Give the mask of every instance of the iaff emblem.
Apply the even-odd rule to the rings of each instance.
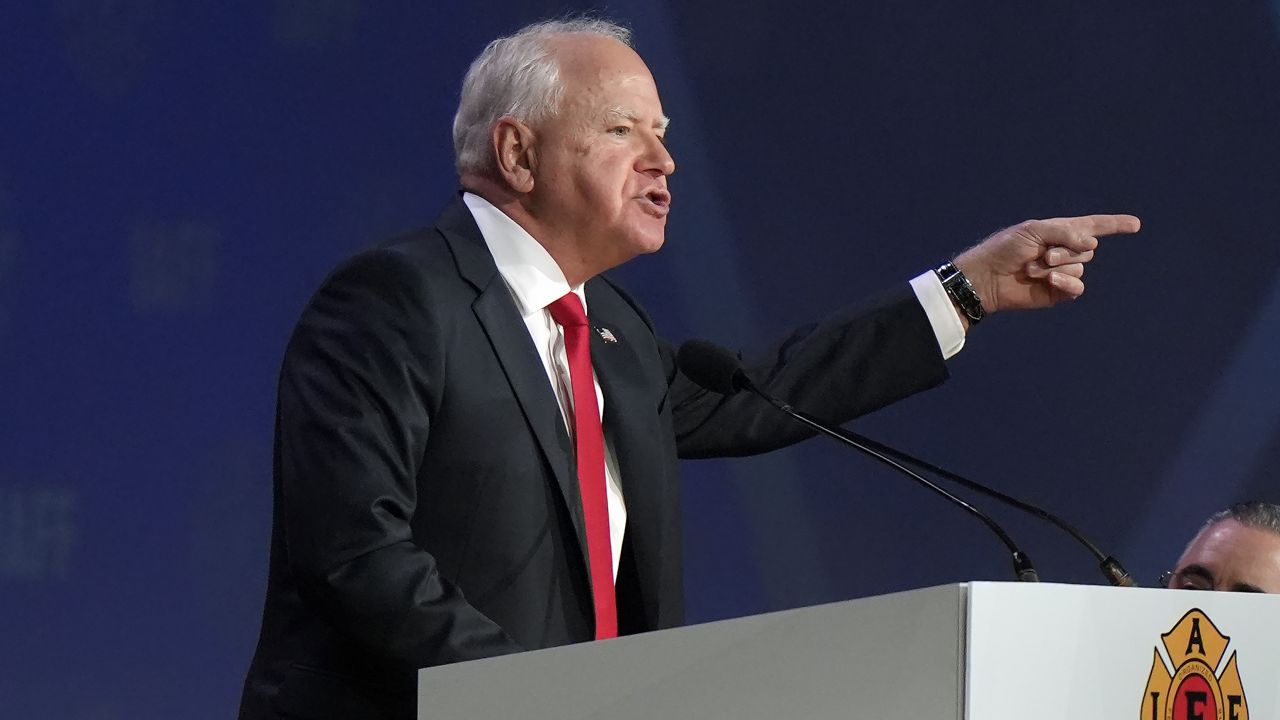
[[[1230,638],[1221,633],[1203,611],[1193,608],[1169,631],[1160,637],[1173,667],[1168,666],[1157,648],[1142,704],[1140,720],[1248,720],[1248,710],[1234,650],[1219,674],[1214,672],[1222,663]]]

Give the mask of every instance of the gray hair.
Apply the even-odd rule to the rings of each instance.
[[[535,123],[553,115],[558,109],[564,90],[558,64],[551,55],[548,41],[555,37],[570,34],[584,34],[610,38],[631,46],[631,30],[608,20],[586,17],[579,17],[533,23],[510,35],[493,40],[472,63],[464,79],[458,109],[453,122],[453,136],[456,169],[460,175],[465,172],[487,173],[493,170],[495,161],[490,150],[490,133],[494,124],[503,117],[511,117],[528,124]]]
[[[1209,517],[1203,526],[1202,531],[1224,520],[1231,519],[1236,521],[1243,525],[1280,534],[1280,505],[1259,501],[1250,501],[1236,504]]]

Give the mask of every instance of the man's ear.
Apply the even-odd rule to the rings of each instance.
[[[491,138],[495,155],[498,175],[514,192],[525,193],[532,191],[534,184],[534,173],[536,169],[536,153],[534,149],[534,135],[532,129],[520,121],[510,117],[503,117],[496,122],[493,128]]]

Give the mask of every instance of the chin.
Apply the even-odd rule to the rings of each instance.
[[[665,242],[665,232],[661,232],[654,234],[646,234],[642,236],[630,238],[628,245],[633,251],[633,255],[642,255],[656,252],[661,249]]]
[[[617,267],[639,256],[654,253],[661,249],[665,242],[665,223],[646,222],[617,227],[602,247],[608,254],[606,261],[607,268]]]
[[[665,244],[666,219],[644,218],[644,221],[632,226],[626,234],[625,243],[636,255],[648,254],[658,251]]]

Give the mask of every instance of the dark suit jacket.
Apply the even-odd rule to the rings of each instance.
[[[456,199],[434,226],[350,259],[329,277],[303,312],[287,349],[280,378],[275,447],[273,528],[268,590],[259,645],[247,677],[240,718],[412,718],[417,668],[592,639],[593,613],[573,452],[539,356],[468,209]],[[676,369],[671,346],[657,337],[647,316],[629,296],[603,277],[586,283],[590,321],[617,337],[611,344],[593,332],[592,361],[607,401],[604,428],[614,447],[629,515],[617,588],[622,633],[678,626],[683,618],[681,514],[677,458],[765,452],[805,437],[804,431],[751,396],[726,398],[697,388]],[[809,412],[841,422],[944,380],[946,371],[924,312],[906,286],[868,308],[847,310],[799,331],[775,348],[768,363],[752,371],[757,382]]]

